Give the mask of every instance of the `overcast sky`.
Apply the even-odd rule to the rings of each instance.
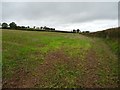
[[[12,21],[17,23],[17,25],[32,26],[30,27],[37,26],[46,26],[55,28],[59,30],[65,30],[70,31],[74,29],[79,29],[82,31],[96,31],[118,26],[118,3],[116,2],[2,2],[2,22],[6,22],[8,23],[12,22]]]

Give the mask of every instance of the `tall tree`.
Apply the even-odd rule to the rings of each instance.
[[[73,29],[73,33],[76,33],[76,31],[77,30]]]
[[[37,26],[33,26],[34,30],[36,27]]]
[[[81,30],[77,29],[77,33],[81,32],[79,31]]]
[[[16,29],[17,27],[16,23],[14,22],[13,22],[9,24],[10,28],[12,29]]]
[[[3,29],[7,29],[8,28],[8,24],[6,23],[2,23],[2,27]]]
[[[41,30],[43,30],[43,27],[40,27]]]
[[[31,27],[27,26],[28,29]]]

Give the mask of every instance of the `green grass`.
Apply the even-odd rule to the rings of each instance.
[[[97,73],[100,78],[100,79],[97,83],[101,84],[99,85],[106,87],[104,86],[112,87],[113,82],[116,82],[117,84],[118,79],[117,75],[118,77],[118,60],[117,53],[115,56],[114,51],[111,50],[111,46],[110,48],[109,45],[107,45],[105,41],[101,39],[97,38],[96,41],[97,44],[96,45],[95,43],[93,48],[96,50],[99,60],[98,58],[99,66],[98,66],[99,68],[97,72],[99,73]],[[111,44],[113,44],[112,42]]]
[[[120,54],[120,44],[119,46],[120,39],[119,41],[117,37],[116,39],[106,39],[105,41],[110,47],[113,52],[118,55]]]
[[[7,84],[4,84],[4,87],[15,87],[15,86],[12,86],[12,84],[9,85],[11,78],[13,81],[13,83],[18,83],[16,87],[18,87],[21,82],[24,82],[25,85],[24,79],[26,81],[30,79],[29,83],[32,83],[33,86],[30,85],[26,82],[26,87],[38,87],[38,88],[45,87],[51,87],[55,88],[62,87],[66,88],[73,87],[86,87],[86,84],[83,84],[84,80],[81,80],[86,77],[84,77],[86,65],[86,62],[91,62],[86,60],[87,56],[88,53],[91,49],[96,52],[97,60],[98,63],[99,61],[98,69],[96,69],[99,79],[97,80],[98,86],[105,87],[116,87],[116,80],[118,72],[117,71],[118,67],[116,66],[117,64],[117,56],[115,56],[106,44],[101,39],[93,38],[89,38],[85,36],[78,34],[73,33],[69,33],[45,32],[27,31],[7,30],[2,30],[2,36],[3,34],[2,41],[2,48],[3,78],[3,82],[7,82]],[[16,75],[18,75],[19,80],[20,82],[15,82]],[[108,73],[105,68],[110,69]],[[33,79],[37,79],[37,81],[33,80]],[[82,82],[78,82],[79,79]],[[25,74],[27,77],[24,76],[24,72]],[[29,77],[29,79],[26,78]],[[113,86],[110,85],[112,84]]]

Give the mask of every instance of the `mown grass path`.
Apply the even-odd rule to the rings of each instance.
[[[118,73],[118,71],[117,56],[113,54],[113,53],[107,45],[101,39],[97,38],[92,38],[88,37],[78,34],[71,33],[66,34],[66,33],[44,32],[24,31],[6,30],[2,30],[2,53],[2,58],[3,68],[2,66],[3,74],[3,87],[7,87],[28,88],[61,88],[59,87],[66,88],[81,88],[79,87],[86,88],[95,88],[99,87],[108,88],[117,87]]]

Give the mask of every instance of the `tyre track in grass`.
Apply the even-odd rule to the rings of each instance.
[[[84,66],[84,71],[82,83],[83,87],[88,88],[97,88],[100,86],[96,84],[98,83],[95,82],[97,82],[99,78],[97,74],[98,64],[96,52],[92,49],[90,49],[90,51],[89,49],[85,59]]]
[[[43,87],[55,87],[54,84],[59,83],[60,85],[60,81],[58,82],[57,83],[55,79],[54,81],[57,71],[55,65],[55,64],[62,63],[60,64],[68,63],[70,59],[69,57],[65,56],[64,52],[61,51],[63,50],[57,50],[59,51],[55,51],[49,52],[45,58],[45,61],[41,64],[37,66],[36,67],[33,72],[28,74],[27,77],[25,77],[23,76],[24,79],[22,79],[18,82],[15,81],[14,84],[17,83],[16,85],[13,85],[13,87],[17,87],[28,88],[40,87],[38,88]],[[62,79],[61,80],[62,82]],[[54,82],[56,83],[53,83]]]
[[[96,39],[94,43],[96,42],[96,44],[94,44],[94,51],[95,49],[98,56],[98,60],[99,64],[98,67],[99,67],[97,71],[98,76],[99,74],[99,79],[97,83],[102,87],[107,88],[114,88],[118,87],[117,80],[118,82],[118,63],[117,65],[118,61],[116,60],[118,60],[116,55],[112,52],[110,48],[104,41],[100,39]]]
[[[81,87],[86,88],[95,88],[100,86],[96,84],[96,82],[99,78],[97,74],[97,67],[98,69],[97,65],[98,67],[97,56],[94,50],[92,49],[88,50],[88,51],[86,55],[85,60],[83,64],[84,64],[84,69],[83,67],[84,71],[82,77],[78,78],[77,81],[78,86],[80,83]]]
[[[95,41],[94,40],[94,44],[96,44],[95,48],[88,49],[85,53],[87,54],[83,54],[84,60],[81,60],[81,59],[77,53],[77,55],[78,57],[75,56],[76,58],[69,57],[69,55],[66,55],[63,49],[58,50],[49,52],[45,57],[44,62],[41,64],[36,64],[36,67],[32,70],[34,71],[27,72],[22,68],[21,68],[16,71],[15,70],[15,74],[12,79],[8,80],[2,80],[7,82],[3,82],[3,87],[20,88],[45,88],[45,87],[49,88],[58,87],[58,88],[63,87],[77,87],[90,88],[109,87],[115,87],[114,83],[113,81],[110,85],[110,81],[109,79],[107,85],[106,82],[101,85],[101,87],[99,83],[97,83],[100,79],[104,79],[103,77],[99,77],[98,72],[99,74],[99,70],[103,70],[102,72],[108,71],[112,72],[107,74],[109,75],[112,73],[113,73],[110,68],[112,64],[108,65],[110,62],[109,57],[110,59],[110,55],[106,54],[108,53],[106,52],[105,56],[104,54],[105,49],[108,51],[106,46],[105,46],[101,44],[105,42],[101,42],[99,43]],[[100,48],[102,50],[103,54],[102,53],[99,57],[100,52],[97,52],[100,50],[96,50]],[[40,53],[39,52],[37,56],[34,57],[38,57],[42,54]],[[113,59],[113,57],[111,57],[111,61]],[[83,74],[77,74],[78,72]],[[110,78],[114,76],[112,76],[107,77]],[[59,69],[58,67],[60,67],[60,71]],[[102,65],[99,65],[99,64],[100,63]],[[69,49],[68,52],[70,52]],[[69,82],[73,81],[72,82],[72,83]],[[113,85],[113,86],[111,85],[112,83]],[[75,50],[77,49],[72,49]],[[100,67],[101,66],[102,66],[102,68]],[[75,72],[78,71],[77,73]],[[81,67],[82,65],[82,69]],[[105,60],[107,61],[104,61]],[[105,70],[106,69],[108,70]],[[105,78],[106,80],[106,77]]]
[[[60,50],[52,51],[47,54],[47,56],[45,56],[45,61],[41,64],[37,66],[36,67],[33,72],[28,74],[27,77],[23,77],[25,78],[20,80],[22,81],[16,82],[13,83],[17,83],[16,87],[29,88],[34,88],[32,87],[40,88],[44,87],[43,88],[47,87],[48,88],[53,87],[51,88],[56,87],[63,87],[61,88],[68,87],[81,87],[81,85],[78,86],[76,83],[76,80],[78,76],[81,71],[80,64],[81,66],[80,60],[75,58],[75,59],[72,58],[67,55],[66,56],[64,52],[61,48]]]

